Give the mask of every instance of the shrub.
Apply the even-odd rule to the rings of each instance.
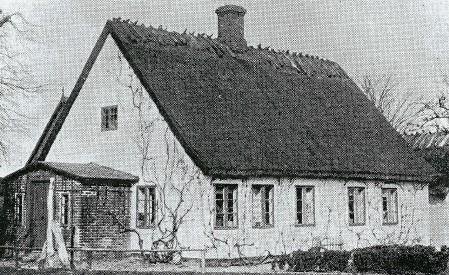
[[[448,253],[445,251],[437,252],[434,247],[418,245],[412,246],[391,245],[389,246],[376,246],[359,249],[354,250],[354,258],[353,262],[354,266],[358,272],[371,272],[395,274],[414,274],[418,273],[433,274],[437,274],[442,272],[447,268]]]
[[[300,272],[303,271],[318,271],[323,272],[334,271],[338,271],[342,272],[346,269],[351,253],[346,251],[338,251],[326,250],[322,252],[318,249],[314,248],[307,251],[303,251],[299,250],[292,253],[289,261],[290,271]]]

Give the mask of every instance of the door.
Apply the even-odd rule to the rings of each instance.
[[[30,245],[33,247],[42,247],[46,239],[47,219],[47,199],[49,182],[45,181],[46,182],[31,182],[32,200],[31,211],[30,234],[31,240]]]

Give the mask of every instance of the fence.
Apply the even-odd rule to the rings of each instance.
[[[77,269],[81,267],[78,263],[83,262],[86,266],[84,268],[91,270],[93,269],[94,263],[96,256],[100,255],[102,258],[101,264],[96,266],[97,268],[102,269],[101,267],[110,265],[111,254],[113,254],[112,258],[121,265],[123,263],[118,260],[120,258],[129,260],[131,255],[135,259],[142,259],[137,263],[141,265],[136,267],[142,270],[146,270],[145,262],[149,262],[153,263],[157,262],[158,258],[170,255],[176,255],[176,253],[189,252],[195,252],[200,253],[200,270],[197,270],[204,274],[206,265],[206,249],[160,249],[156,250],[152,249],[121,250],[117,249],[92,248],[72,247],[68,247],[67,250],[69,252],[70,262],[70,269]],[[4,250],[2,255],[7,255],[8,257],[13,258],[15,268],[18,269],[22,268],[20,252],[29,252],[42,251],[42,248],[38,247],[1,246],[0,245],[0,250]],[[199,260],[195,258],[197,262]]]

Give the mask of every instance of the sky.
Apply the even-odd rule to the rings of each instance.
[[[63,89],[66,96],[70,93],[107,19],[119,17],[157,27],[161,25],[171,31],[183,32],[186,28],[189,32],[212,34],[217,37],[217,18],[214,9],[225,4],[237,4],[246,8],[245,23],[245,37],[249,45],[266,47],[312,54],[337,62],[357,82],[364,74],[376,77],[393,74],[398,84],[397,88],[398,98],[406,94],[432,99],[446,91],[441,78],[442,74],[449,74],[449,0],[377,0],[373,1],[351,0],[259,0],[255,1],[191,0],[123,0],[119,1],[67,0],[0,0],[0,7],[5,13],[20,12],[33,24],[38,39],[36,43],[28,49],[26,62],[33,73],[37,83],[46,85],[41,94],[21,103],[23,109],[30,117],[26,134],[11,133],[12,149],[8,163],[0,163],[0,177],[5,175],[23,166],[60,98]]]

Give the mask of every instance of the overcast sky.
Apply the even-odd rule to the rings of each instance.
[[[86,0],[1,0],[0,7],[5,13],[20,11],[29,21],[38,26],[39,42],[30,55],[29,66],[34,72],[39,83],[48,84],[48,89],[39,96],[25,103],[26,108],[35,119],[27,136],[15,136],[15,146],[9,164],[1,164],[0,176],[19,168],[24,164],[58,101],[63,87],[67,96],[70,92],[107,19],[115,17],[128,18],[148,25],[159,26],[180,32],[185,30],[217,35],[217,19],[214,11],[218,6],[231,3],[244,6],[248,11],[245,17],[245,35],[249,45],[270,46],[275,49],[283,49],[311,54],[335,61],[341,65],[355,81],[365,74],[376,76],[394,73],[399,84],[398,89],[399,94],[412,93],[429,99],[446,90],[441,83],[441,73],[449,73],[449,0],[387,0],[383,1],[325,0],[287,0],[257,1],[143,0],[100,1]]]

